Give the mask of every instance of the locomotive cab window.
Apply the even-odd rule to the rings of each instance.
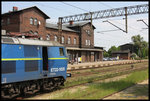
[[[60,56],[64,56],[64,53],[63,48],[59,48]]]

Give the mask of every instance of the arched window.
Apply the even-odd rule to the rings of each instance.
[[[47,40],[50,40],[50,36],[51,35],[47,34]]]
[[[71,42],[71,38],[69,36],[68,38],[68,44],[72,43]]]
[[[37,25],[37,18],[35,18],[34,21],[34,25]]]
[[[36,35],[38,35],[38,32],[36,31],[33,33]]]
[[[76,38],[74,38],[74,44],[76,44]]]
[[[64,35],[62,38],[62,43],[64,43]]]
[[[30,24],[33,25],[33,18],[31,16],[30,20]]]
[[[55,35],[54,37],[54,41],[57,41],[57,36]]]
[[[28,32],[31,34],[33,34],[33,31],[31,30]]]

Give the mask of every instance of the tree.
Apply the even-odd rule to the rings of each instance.
[[[135,53],[141,58],[143,58],[147,56],[148,56],[148,43],[142,39],[144,38],[139,35],[134,35],[136,36],[132,36],[131,40],[133,41],[135,49]]]
[[[105,56],[103,57],[109,57],[109,53],[105,50],[103,55]]]
[[[120,47],[112,46],[111,47],[108,51],[109,56],[113,56],[110,54],[114,51],[119,51],[120,49]]]

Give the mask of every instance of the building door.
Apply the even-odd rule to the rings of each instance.
[[[94,61],[97,61],[97,52],[94,52]]]
[[[42,47],[42,51],[43,61],[43,69],[44,71],[48,71],[48,56],[47,47]]]

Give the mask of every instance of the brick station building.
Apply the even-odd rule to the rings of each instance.
[[[92,24],[92,28],[90,22],[75,23],[71,23],[63,25],[62,28],[62,30],[61,37],[58,31],[58,26],[59,25],[55,24],[48,23],[45,21],[51,17],[48,16],[37,7],[36,6],[32,6],[34,7],[31,7],[20,10],[19,11],[17,7],[13,7],[13,11],[10,11],[1,15],[1,26],[2,30],[6,30],[7,34],[8,35],[16,37],[17,36],[19,37],[21,32],[25,38],[31,38],[35,39],[37,38],[43,40],[58,41],[62,44],[66,46],[67,51],[69,58],[69,60],[78,61],[79,57],[82,61],[83,62],[87,62],[102,61],[103,55],[103,48],[100,47],[98,48],[94,46],[94,30],[95,28]],[[61,39],[61,43],[60,41]]]

